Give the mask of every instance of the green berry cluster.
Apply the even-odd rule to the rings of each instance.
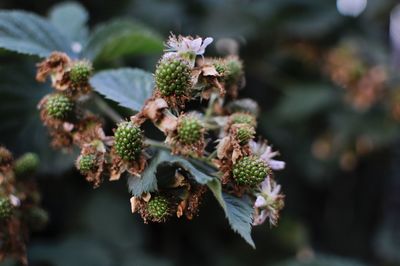
[[[254,116],[250,114],[246,113],[242,113],[238,112],[240,113],[235,113],[231,115],[231,118],[232,124],[247,124],[253,126],[257,125],[256,124],[256,121]]]
[[[255,132],[254,128],[253,127],[246,124],[242,124],[237,128],[236,133],[236,137],[238,141],[242,144],[246,143],[250,140],[254,138]]]
[[[13,207],[11,203],[8,198],[3,197],[1,198],[0,199],[0,220],[6,220],[12,216],[12,213]]]
[[[96,158],[94,155],[90,154],[86,155],[84,155],[80,156],[78,163],[78,169],[82,174],[87,173],[94,169],[96,165]]]
[[[132,160],[136,159],[139,154],[141,153],[143,145],[143,141],[142,132],[139,126],[136,125],[131,122],[123,122],[118,125],[118,127],[115,132],[115,149],[118,155],[122,157],[125,160]]]
[[[189,66],[183,60],[175,59],[167,59],[160,62],[155,72],[155,79],[157,87],[161,94],[165,96],[175,95],[179,96],[184,95],[190,86],[191,82],[191,71]]]
[[[147,205],[147,211],[150,217],[156,220],[160,221],[165,219],[170,213],[170,205],[168,199],[163,196],[156,196],[151,198]]]
[[[46,106],[45,106],[48,113],[51,117],[58,119],[64,119],[68,117],[72,112],[73,111],[74,103],[66,96],[62,94],[53,94],[47,99]]]
[[[36,153],[26,153],[15,162],[14,171],[17,176],[21,176],[26,174],[35,172],[39,165],[40,160]]]
[[[87,83],[92,72],[92,68],[91,64],[87,61],[79,61],[75,63],[74,63],[71,68],[69,74],[70,79],[72,83],[72,84],[77,85]]]
[[[233,176],[236,182],[240,185],[244,185],[253,187],[259,184],[264,180],[268,173],[268,168],[265,163],[261,160],[254,157],[250,157],[246,156],[248,157],[244,157],[234,164],[233,169]]]
[[[202,139],[201,138],[203,133],[203,127],[200,121],[195,117],[187,116],[182,118],[178,125],[177,132],[178,130],[178,137],[181,142],[185,144],[193,144],[197,142]]]

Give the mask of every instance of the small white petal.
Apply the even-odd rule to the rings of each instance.
[[[270,159],[267,163],[273,171],[274,170],[281,170],[285,168],[285,162],[277,160]]]
[[[256,208],[260,208],[266,206],[266,202],[267,203],[264,197],[260,196],[258,196],[254,204],[254,205]]]
[[[197,38],[193,40],[192,40],[190,44],[190,46],[191,50],[193,50],[196,54],[197,52],[201,47],[202,41],[202,39],[201,38]]]
[[[207,37],[203,42],[203,43],[199,48],[199,49],[196,54],[201,55],[203,55],[205,52],[206,47],[213,42],[213,38],[209,37]]]
[[[21,202],[19,198],[14,195],[11,194],[9,197],[9,199],[12,205],[16,207],[20,206]]]
[[[261,188],[262,192],[267,194],[271,191],[271,187],[270,178],[268,175],[263,182],[261,184]]]

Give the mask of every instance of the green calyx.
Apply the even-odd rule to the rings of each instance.
[[[89,172],[95,169],[96,165],[96,156],[91,154],[87,154],[89,155],[84,155],[80,156],[77,166],[79,171],[84,174]]]
[[[203,127],[201,123],[198,119],[194,117],[186,116],[179,122],[177,130],[178,134],[178,137],[181,142],[185,144],[193,144],[201,140],[203,132]]]
[[[136,125],[131,122],[123,122],[118,125],[118,127],[115,131],[115,148],[116,152],[122,159],[127,160],[133,160],[137,158],[140,154],[142,150],[143,144],[143,139],[142,132],[139,126]]]
[[[13,207],[9,199],[4,197],[3,197],[1,198],[0,199],[0,220],[5,220],[9,219],[12,215]]]
[[[261,160],[254,157],[244,157],[234,164],[233,169],[233,175],[234,179],[239,185],[243,185],[253,187],[258,185],[265,179],[268,174],[268,168],[265,163]]]
[[[68,117],[72,112],[74,107],[74,104],[72,100],[66,96],[61,94],[52,94],[47,100],[45,108],[50,116],[57,119],[64,119]]]
[[[70,70],[69,75],[71,81],[73,85],[78,85],[87,83],[92,73],[92,65],[87,61],[82,60],[84,61],[79,61],[73,64]]]
[[[38,156],[34,153],[26,153],[15,162],[14,170],[16,175],[18,176],[22,176],[26,174],[33,173],[36,171],[39,165],[40,161]]]
[[[150,217],[156,221],[161,221],[166,219],[170,214],[170,204],[166,197],[162,196],[155,196],[150,199],[150,200],[147,205],[147,211]]]
[[[246,113],[242,113],[238,112],[240,113],[235,113],[230,116],[230,117],[232,124],[246,124],[254,127],[255,125],[256,127],[256,120],[254,116],[250,114]]]
[[[190,86],[191,82],[191,70],[185,61],[178,59],[165,59],[159,63],[155,72],[155,77],[156,85],[158,89],[163,96],[177,95],[178,96],[185,95]]]

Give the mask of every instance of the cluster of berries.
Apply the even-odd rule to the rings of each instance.
[[[235,54],[222,58],[203,58],[204,50],[213,40],[209,38],[204,39],[171,35],[166,44],[168,48],[158,63],[154,74],[155,88],[153,95],[146,101],[142,110],[127,121],[119,121],[114,131],[114,136],[106,136],[98,119],[78,109],[79,99],[91,92],[88,80],[93,70],[87,61],[74,62],[65,55],[56,52],[39,65],[38,80],[42,80],[51,75],[53,87],[60,92],[44,99],[40,105],[42,118],[59,145],[63,147],[75,142],[81,149],[81,154],[78,158],[76,165],[79,171],[97,187],[106,175],[110,180],[118,180],[126,171],[135,179],[149,178],[143,173],[154,158],[158,150],[168,150],[173,156],[194,161],[216,170],[224,191],[240,197],[246,194],[254,198],[254,202],[264,202],[255,206],[255,225],[268,218],[274,225],[283,206],[283,196],[280,192],[280,188],[273,179],[273,170],[283,169],[285,164],[272,158],[277,155],[265,141],[255,142],[258,109],[256,103],[249,99],[237,100],[238,90],[244,87],[244,77],[243,64]],[[174,214],[178,217],[185,215],[190,220],[197,214],[202,197],[207,190],[207,185],[198,183],[191,173],[182,167],[160,174],[157,167],[151,169],[157,177],[157,189],[146,191],[131,198],[132,211],[139,212],[145,221],[163,222]],[[140,126],[147,120],[153,123],[165,136],[165,142],[158,142],[146,138]],[[263,182],[268,182],[269,186],[262,186]]]
[[[20,261],[22,265],[27,265],[26,250],[26,243],[30,232],[42,229],[46,224],[48,220],[48,215],[40,206],[40,195],[37,190],[35,182],[33,178],[39,163],[38,155],[31,153],[27,153],[14,161],[12,154],[5,147],[0,147],[0,260],[5,257],[11,256]]]

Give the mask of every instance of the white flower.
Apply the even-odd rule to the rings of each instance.
[[[251,148],[252,153],[260,157],[260,159],[264,161],[272,170],[281,170],[285,168],[285,162],[283,161],[272,159],[280,153],[276,151],[274,152],[272,151],[272,147],[266,144],[267,143],[263,141],[259,142],[255,142],[253,140],[249,142],[250,150]]]
[[[276,184],[276,182],[268,176],[261,184],[260,187],[260,192],[256,194],[257,196],[256,200],[254,204],[255,211],[253,219],[253,225],[259,225],[264,223],[267,218],[268,218],[271,225],[276,225],[279,218],[279,212],[283,207],[284,203],[283,200],[284,196],[280,192],[281,186]]]
[[[194,39],[191,37],[186,37],[180,36],[176,37],[175,35],[171,34],[166,44],[166,52],[162,58],[169,58],[177,56],[185,57],[185,59],[189,59],[194,62],[195,56],[200,54],[202,57],[205,52],[206,47],[213,42],[213,38],[209,37],[203,39],[199,37]]]

